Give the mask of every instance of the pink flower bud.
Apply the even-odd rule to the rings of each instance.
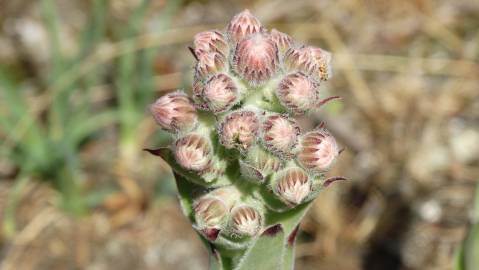
[[[174,92],[165,95],[156,100],[156,102],[150,106],[150,110],[157,123],[164,129],[171,132],[188,131],[192,129],[197,123],[197,114],[194,106],[186,94],[179,92]]]
[[[231,218],[230,225],[233,233],[242,236],[246,236],[250,237],[254,236],[259,232],[262,227],[263,218],[259,212],[255,208],[248,206],[238,206],[233,209],[231,213]]]
[[[238,89],[235,84],[233,80],[226,74],[221,73],[215,75],[209,79],[205,86],[203,90],[202,97],[206,104],[209,109],[214,112],[223,112],[230,109],[236,102],[238,98]]]
[[[283,106],[291,112],[297,114],[302,114],[311,109],[315,107],[318,102],[319,97],[317,89],[319,85],[304,74],[300,72],[296,72],[288,75],[281,81],[276,91],[276,95]]]
[[[240,41],[237,45],[233,59],[233,68],[243,79],[254,85],[259,85],[268,80],[275,74],[278,68],[279,61],[278,54],[278,50],[275,43],[268,35],[262,34],[254,34]]]
[[[228,209],[224,202],[220,199],[214,197],[206,196],[197,200],[193,206],[195,215],[195,219],[201,229],[220,228],[225,219],[228,214]]]
[[[224,36],[220,31],[216,30],[211,30],[209,31],[201,32],[195,35],[194,40],[195,53],[198,58],[201,54],[216,52],[223,56],[223,57],[227,55],[228,51],[228,45]]]
[[[233,42],[238,42],[247,36],[253,34],[257,33],[264,32],[264,29],[259,20],[251,14],[247,9],[242,12],[234,16],[227,28],[227,33],[229,34],[230,38]]]
[[[255,141],[258,133],[259,125],[259,121],[257,115],[252,111],[238,111],[228,114],[219,125],[220,142],[228,149],[236,148],[240,150],[244,150],[250,147]]]
[[[299,48],[291,48],[285,53],[284,62],[289,71],[293,71],[297,70],[305,73],[312,76],[316,79],[323,80],[327,80],[331,75],[331,53],[319,48],[309,47],[303,47]]]
[[[334,137],[325,129],[320,129],[318,130],[314,130],[304,134],[300,140],[301,144],[301,150],[298,154],[297,159],[301,166],[308,170],[318,173],[324,172],[328,170],[334,162],[339,154],[340,149],[339,148]]]
[[[297,205],[303,202],[304,199],[311,193],[311,189],[312,185],[306,172],[300,168],[296,167],[288,168],[281,172],[279,172],[274,181],[273,191],[281,200],[287,204],[292,205]]]
[[[201,232],[209,241],[215,241],[221,230],[226,226],[229,219],[230,211],[239,199],[241,195],[237,188],[234,186],[227,186],[213,190],[197,199],[193,204],[193,208],[195,220],[195,228]]]
[[[208,168],[211,164],[212,158],[212,148],[208,140],[204,137],[198,134],[193,133],[185,136],[177,140],[175,144],[175,158],[179,165],[188,170],[191,170],[199,172],[204,170]]]
[[[288,35],[282,32],[275,30],[277,29],[272,29],[271,32],[271,38],[275,43],[276,44],[278,49],[281,53],[282,54],[288,50],[293,44],[294,42],[292,38]]]
[[[277,114],[272,114],[265,119],[262,125],[262,135],[263,143],[268,150],[283,157],[290,157],[294,155],[294,150],[296,146],[298,141],[298,137],[300,133],[300,129],[295,120],[285,115]]]
[[[196,65],[195,74],[196,78],[199,79],[203,79],[207,77],[209,75],[222,71],[225,67],[225,61],[226,61],[225,57],[220,54],[216,52],[213,52],[209,53],[205,53],[198,55],[198,61]]]
[[[192,99],[193,97],[195,107],[200,110],[209,110],[207,105],[204,99],[203,98],[203,93],[205,85],[205,81],[201,79],[198,79],[193,82],[192,93]]]

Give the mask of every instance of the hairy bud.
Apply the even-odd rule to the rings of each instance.
[[[238,42],[247,36],[253,34],[257,33],[264,32],[263,27],[258,19],[250,13],[247,9],[233,17],[227,28],[227,32],[233,42]]]
[[[262,125],[262,137],[263,143],[268,150],[282,157],[290,157],[294,155],[294,151],[298,141],[298,137],[300,133],[300,129],[295,120],[291,118],[286,115],[276,114],[271,115],[267,116]]]
[[[297,229],[281,226],[299,222],[301,215],[295,215],[306,208],[299,206],[296,211],[290,209],[311,201],[328,185],[345,177],[325,178],[325,171],[331,167],[339,153],[338,145],[332,136],[321,125],[315,130],[302,135],[297,120],[293,117],[320,107],[339,96],[322,97],[319,86],[330,77],[331,54],[319,48],[305,46],[299,47],[292,37],[275,29],[268,30],[247,9],[234,17],[224,31],[210,30],[195,34],[192,47],[188,47],[196,60],[191,101],[184,93],[176,92],[158,99],[150,108],[155,119],[162,128],[171,132],[174,142],[169,148],[144,149],[165,159],[174,171],[183,210],[193,222],[193,227],[207,240],[213,256],[227,260],[229,268],[256,268],[252,264],[261,265],[262,261],[245,251],[255,247],[256,241],[260,235],[282,237],[274,246],[280,251],[287,245],[289,249],[293,248]]]
[[[282,167],[283,163],[279,158],[271,154],[261,147],[259,145],[254,147],[250,148],[248,152],[244,158],[240,160],[240,169],[242,176],[248,180],[252,180],[256,182],[262,183],[268,175],[278,170]]]
[[[227,55],[229,48],[223,33],[217,30],[211,30],[207,31],[201,32],[195,35],[194,40],[195,53],[197,57],[201,56],[201,55],[214,52],[218,53],[224,57]]]
[[[235,71],[246,81],[253,85],[260,85],[270,78],[276,73],[279,64],[278,51],[275,43],[268,35],[262,34],[256,34],[244,39],[239,42],[236,48],[233,59],[233,66]]]
[[[284,62],[287,68],[291,71],[298,70],[312,76],[316,79],[323,80],[328,80],[331,75],[331,53],[328,52],[320,48],[310,47],[303,47],[299,48],[291,48],[285,53]]]
[[[213,190],[194,201],[193,206],[195,221],[195,228],[205,235],[210,241],[215,241],[221,230],[225,228],[228,222],[230,215],[230,211],[239,199],[241,194],[239,192],[234,186],[227,186]]]
[[[206,227],[212,228],[220,225],[224,220],[228,213],[228,209],[223,201],[217,198],[213,197],[207,197],[209,196],[201,198],[196,202],[194,206],[195,218],[197,222]]]
[[[284,54],[293,44],[294,43],[292,38],[288,35],[275,29],[272,29],[271,32],[271,38],[275,43],[276,44],[278,49],[281,54]]]
[[[179,92],[173,92],[165,95],[156,100],[156,102],[150,106],[151,113],[158,124],[164,129],[171,132],[188,131],[192,129],[197,123],[197,114],[194,106],[186,94]]]
[[[251,111],[236,111],[227,115],[219,125],[219,129],[220,141],[222,145],[229,149],[235,148],[240,150],[244,150],[250,147],[255,141],[258,133],[259,125],[259,121],[257,116],[255,112]]]
[[[310,170],[317,173],[321,173],[327,171],[332,165],[336,159],[339,154],[339,148],[334,137],[325,129],[320,129],[311,131],[303,135],[301,139],[301,150],[298,154],[297,159],[303,168]]]
[[[225,62],[226,60],[224,56],[217,52],[211,52],[209,53],[205,53],[198,55],[198,60],[195,71],[195,75],[197,79],[203,79],[215,73],[220,72],[225,68]]]
[[[208,139],[196,133],[192,133],[185,136],[177,140],[175,144],[175,150],[174,152],[176,160],[179,165],[186,169],[199,172],[204,170],[208,168],[211,164],[212,158],[212,149]]]
[[[238,98],[238,89],[235,84],[233,80],[226,74],[221,73],[215,75],[210,78],[204,87],[202,94],[202,97],[205,102],[207,107],[212,111],[217,113],[219,112],[223,112],[231,108],[236,102]]]
[[[244,206],[238,206],[233,209],[231,213],[231,217],[230,226],[233,233],[240,236],[245,236],[250,237],[255,236],[259,232],[262,227],[263,218],[259,211],[252,207],[243,205]]]
[[[287,204],[292,205],[297,205],[303,202],[304,199],[310,194],[312,185],[306,172],[302,169],[297,167],[288,168],[278,173],[274,182],[273,187],[273,191],[281,200]]]
[[[302,114],[311,109],[315,107],[318,102],[319,98],[318,92],[317,88],[319,85],[304,74],[300,72],[296,72],[288,75],[284,78],[282,80],[276,90],[276,95],[282,105],[289,111],[295,114]]]

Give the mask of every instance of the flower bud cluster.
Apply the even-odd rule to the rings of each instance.
[[[332,167],[340,152],[340,148],[332,134],[322,127],[303,133],[294,117],[312,111],[336,97],[321,98],[320,85],[331,77],[331,54],[323,49],[299,44],[290,36],[275,29],[269,31],[246,9],[234,17],[225,29],[205,31],[195,35],[191,50],[196,60],[191,99],[187,94],[179,91],[167,94],[159,98],[150,108],[152,115],[160,127],[173,135],[171,164],[176,172],[200,187],[205,194],[196,198],[192,206],[195,226],[206,238],[213,242],[219,237],[232,238],[253,237],[262,231],[265,224],[264,214],[268,211],[286,211],[312,199],[317,195],[318,189],[333,181],[324,180],[324,174]]]
[[[264,219],[263,212],[257,202],[249,203],[240,202],[241,195],[235,187],[230,186],[217,189],[200,197],[194,202],[193,207],[197,229],[205,235],[209,239],[214,241],[220,233],[225,234],[228,238],[229,236],[244,237],[254,237],[263,227]]]

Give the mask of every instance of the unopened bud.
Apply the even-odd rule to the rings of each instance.
[[[287,204],[292,205],[297,205],[303,202],[304,199],[310,194],[312,185],[310,180],[306,172],[302,169],[298,167],[294,167],[292,168],[288,168],[283,171],[279,172],[276,178],[273,182],[273,191],[281,200]]]
[[[304,74],[300,72],[296,72],[288,75],[284,78],[282,80],[276,90],[276,95],[282,105],[289,111],[295,114],[302,114],[311,109],[315,107],[318,102],[319,97],[317,87],[319,85]]]
[[[231,213],[231,217],[230,226],[234,234],[241,236],[246,236],[250,237],[255,236],[259,232],[262,227],[263,218],[258,210],[250,206],[239,206],[234,208]]]
[[[223,201],[217,198],[211,197],[202,197],[195,203],[194,207],[195,219],[197,223],[203,225],[200,227],[204,227],[213,228],[219,226],[224,222],[224,220],[228,213],[228,209]]]
[[[300,48],[292,48],[287,51],[285,55],[284,60],[286,67],[290,70],[299,70],[320,80],[328,80],[331,75],[331,53],[328,52],[320,48],[310,47],[302,47]]]
[[[267,149],[276,154],[282,157],[289,157],[293,156],[295,151],[295,147],[297,146],[298,138],[300,134],[300,129],[298,125],[294,119],[289,117],[285,115],[277,114],[271,114],[273,115],[267,116],[262,125],[262,135],[263,143]]]
[[[258,133],[259,125],[259,121],[257,116],[255,112],[251,111],[236,111],[227,115],[222,121],[219,126],[220,143],[228,149],[237,148],[235,149],[244,150],[250,147],[255,141]]]
[[[220,31],[216,30],[211,30],[209,31],[201,32],[195,35],[194,40],[195,53],[197,57],[203,54],[207,53],[216,52],[222,55],[222,56],[226,56],[229,50],[228,45],[224,36]]]
[[[173,92],[165,95],[156,100],[156,102],[150,106],[150,110],[157,123],[164,129],[171,132],[188,131],[192,129],[197,123],[197,114],[194,106],[186,94],[179,92]]]
[[[207,105],[203,98],[203,94],[205,83],[204,79],[198,78],[193,82],[192,93],[192,98],[194,102],[195,107],[200,110],[209,110]]]
[[[268,35],[262,34],[254,34],[240,41],[237,45],[233,59],[233,65],[235,70],[241,77],[252,85],[259,85],[270,79],[276,72],[279,64],[278,51],[275,43]]]
[[[235,84],[233,80],[227,75],[223,73],[218,74],[210,78],[204,87],[202,97],[205,102],[207,107],[212,111],[217,113],[219,112],[223,112],[231,108],[236,102],[238,98],[238,89]]]
[[[296,158],[303,168],[318,173],[326,172],[333,164],[339,154],[340,150],[334,137],[325,129],[320,129],[311,131],[303,135],[300,140],[301,144],[301,149]]]
[[[209,141],[201,135],[193,133],[194,134],[189,134],[177,140],[175,144],[175,158],[179,165],[186,169],[199,172],[204,170],[208,168],[212,161],[212,148]]]
[[[272,29],[271,32],[271,38],[275,43],[276,44],[278,49],[282,56],[293,44],[293,39],[288,35],[282,32],[275,30],[277,29]]]
[[[216,52],[209,52],[211,53],[206,53],[198,55],[198,61],[196,65],[195,74],[196,78],[199,79],[203,79],[210,75],[215,73],[220,72],[225,68],[225,61],[226,61],[225,57],[220,54]]]
[[[229,34],[230,38],[233,42],[238,42],[247,36],[253,34],[257,33],[264,32],[263,27],[258,19],[250,13],[247,9],[242,12],[234,16],[227,28],[227,33]]]
[[[235,206],[241,195],[237,188],[233,186],[228,186],[215,189],[195,200],[193,204],[193,208],[195,220],[195,228],[211,241],[215,241],[221,230],[225,228],[229,219],[231,209]]]
[[[248,152],[244,158],[240,160],[240,170],[243,177],[248,180],[252,180],[256,182],[262,183],[268,175],[278,170],[282,167],[283,163],[279,158],[271,154],[260,146],[255,146],[250,148]]]

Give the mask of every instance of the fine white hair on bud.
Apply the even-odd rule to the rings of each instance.
[[[285,115],[275,113],[270,115],[265,118],[262,124],[262,137],[263,143],[268,150],[282,157],[288,158],[294,156],[296,146],[298,142],[298,138],[300,134],[300,129],[297,123],[294,119],[289,117]]]
[[[236,73],[238,73],[245,81],[254,86],[260,85],[271,78],[275,74],[278,69],[279,62],[277,46],[270,36],[265,34],[254,34],[240,41],[237,46],[233,58],[233,67]]]
[[[217,30],[211,30],[207,31],[201,32],[195,35],[194,40],[194,50],[197,57],[206,53],[216,52],[220,54],[224,57],[228,54],[229,48],[227,42],[223,33]]]
[[[327,171],[333,164],[339,154],[340,150],[334,137],[326,129],[323,128],[311,131],[303,135],[300,140],[301,144],[301,149],[298,154],[297,159],[301,166],[306,169],[316,173],[321,173]]]
[[[171,132],[182,132],[191,130],[192,128],[196,126],[198,118],[197,113],[193,104],[190,100],[187,95],[181,92],[174,92],[165,95],[156,100],[157,101],[150,106],[150,111],[157,123],[164,129]]]
[[[259,120],[255,112],[246,110],[242,111],[236,111],[226,115],[224,119],[220,122],[218,130],[221,144],[227,149],[231,149],[235,148],[239,150],[245,150],[249,148],[256,140],[259,128]]]
[[[296,205],[301,204],[306,197],[311,193],[312,185],[307,173],[302,169],[298,167],[293,167],[291,168],[287,168],[277,174],[275,181],[274,179],[273,191],[281,200],[287,204],[292,205]]]
[[[259,211],[254,208],[250,206],[241,205],[234,208],[231,212],[231,217],[230,226],[234,234],[241,236],[246,236],[250,237],[255,236],[259,232],[262,227],[263,218]]]
[[[236,102],[238,98],[238,89],[235,84],[233,80],[227,75],[223,73],[220,73],[213,76],[208,80],[203,89],[202,94],[202,98],[205,102],[209,110],[216,113],[223,112],[230,109]]]
[[[223,71],[226,65],[226,58],[218,52],[211,52],[209,53],[205,53],[198,55],[198,61],[196,65],[195,72],[195,76],[197,80],[201,80],[206,78],[210,75]]]
[[[289,71],[293,71],[297,70],[309,75],[313,76],[313,78],[320,80],[327,80],[331,77],[332,73],[331,64],[331,54],[325,50],[318,48],[308,46],[304,46],[299,48],[291,48],[285,53],[284,62],[285,66]]]
[[[272,29],[270,35],[271,35],[271,39],[274,41],[277,46],[278,49],[283,55],[294,43],[293,39],[288,35],[275,29]]]
[[[175,147],[174,152],[176,160],[180,166],[186,169],[199,172],[204,170],[208,168],[211,164],[212,160],[212,148],[208,139],[201,135],[196,133],[192,133],[178,139],[175,143]]]
[[[257,33],[264,32],[265,31],[259,20],[253,15],[252,15],[250,11],[246,9],[240,13],[234,16],[230,22],[227,28],[227,32],[230,38],[234,43],[238,42],[249,35]]]
[[[319,98],[318,90],[317,89],[319,85],[318,83],[312,80],[302,72],[296,72],[287,75],[282,79],[278,86],[276,90],[276,95],[281,104],[289,111],[293,113],[298,115],[303,114],[317,105]]]

